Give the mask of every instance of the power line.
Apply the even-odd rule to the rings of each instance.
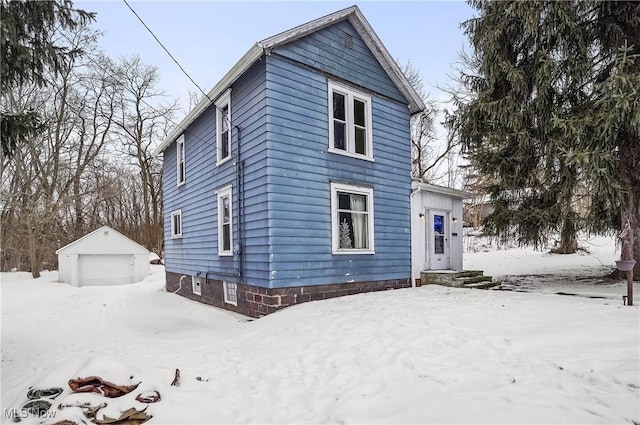
[[[194,85],[204,96],[209,102],[208,106],[213,104],[216,110],[222,114],[223,114],[223,118],[228,124],[231,129],[233,126],[230,117],[217,105],[213,101],[208,95],[194,80],[186,71],[177,60],[163,44],[159,39],[132,7],[127,0],[123,0],[123,1],[131,11],[154,38],[156,41],[176,64],[180,69],[189,79]],[[175,125],[186,133],[188,131],[180,125]]]
[[[161,111],[141,97],[139,101],[151,109],[155,113],[162,117],[173,125],[181,130],[185,134],[187,134],[205,144],[215,148],[215,144],[208,141],[204,139],[175,121],[171,118],[167,116],[165,112]],[[85,57],[99,69],[104,71],[115,81],[119,81],[119,77],[106,66],[96,61],[92,55],[85,55]],[[71,42],[70,38],[65,34],[63,32],[63,35],[67,40]]]
[[[146,24],[143,20],[132,7],[127,0],[123,0],[123,1],[131,11],[154,38],[158,44],[162,47],[169,56],[176,64],[180,69],[198,89],[212,104],[213,101],[185,70],[181,65],[163,44],[154,33]]]

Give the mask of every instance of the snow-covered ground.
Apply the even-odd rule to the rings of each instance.
[[[497,289],[595,297],[600,297],[622,302],[622,295],[626,295],[626,281],[605,278],[615,267],[615,260],[620,258],[620,250],[612,237],[588,237],[584,236],[579,238],[579,250],[576,254],[562,255],[549,253],[550,247],[539,250],[531,248],[517,248],[512,245],[501,245],[488,237],[466,237],[465,242],[465,268],[483,270],[486,275],[493,276],[495,280],[503,283]],[[640,304],[640,295],[636,290],[635,294],[636,302]]]
[[[2,273],[2,423],[12,423],[6,413],[25,404],[28,388],[62,387],[65,391],[55,399],[48,418],[24,417],[22,424],[84,418],[79,407],[56,408],[60,404],[89,403],[95,406],[107,402],[97,415],[115,417],[130,407],[146,408],[152,423],[571,423],[640,424],[640,308],[622,306],[623,283],[594,284],[583,293],[601,295],[605,298],[555,295],[567,276],[598,277],[604,265],[609,269],[617,255],[613,243],[584,255],[558,257],[519,248],[467,254],[466,268],[479,268],[495,276],[528,275],[529,292],[461,289],[433,286],[365,294],[298,305],[255,321],[165,292],[162,266],[152,266],[152,275],[141,283],[114,287],[73,287],[56,282],[57,272],[47,272],[37,281],[25,273]],[[112,400],[95,394],[73,394],[67,385],[68,379],[97,375],[119,385],[141,384],[129,394]],[[134,400],[137,395],[157,390],[162,400],[147,405]],[[171,386],[177,368],[181,372],[180,386]],[[576,279],[565,284],[577,291],[583,289]]]

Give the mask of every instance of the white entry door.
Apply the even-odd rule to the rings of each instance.
[[[449,269],[449,261],[448,220],[448,213],[441,211],[429,211],[429,217],[428,234],[429,242],[430,268],[433,270],[444,270]]]

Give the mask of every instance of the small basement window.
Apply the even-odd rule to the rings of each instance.
[[[228,282],[223,282],[224,295],[224,299],[225,303],[231,304],[237,306],[237,285],[236,283]]]

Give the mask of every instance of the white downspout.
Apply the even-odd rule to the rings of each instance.
[[[418,182],[417,190],[411,192],[410,197],[410,211],[411,217],[410,221],[411,225],[411,266],[410,275],[411,283],[412,287],[416,287],[415,279],[413,273],[415,264],[414,235],[414,219],[413,215],[414,211],[414,196],[421,193],[422,187]]]

